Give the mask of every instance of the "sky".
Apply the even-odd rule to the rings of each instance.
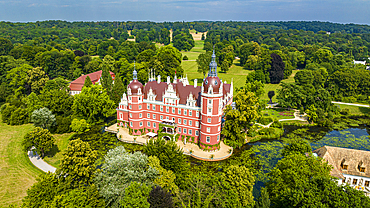
[[[77,0],[0,0],[0,21],[23,22],[30,22],[48,20],[83,21],[153,21],[157,22],[172,21],[269,21],[325,21],[343,23],[370,24],[370,0],[227,0],[221,1],[213,0]]]

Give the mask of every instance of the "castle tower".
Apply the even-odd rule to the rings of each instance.
[[[143,102],[144,96],[143,90],[144,90],[142,83],[140,83],[137,79],[137,72],[134,64],[133,79],[131,82],[127,87],[128,101],[129,114],[128,118],[129,122],[129,127],[134,130],[132,133],[134,135],[139,135],[142,133],[137,129],[143,129],[144,127],[144,112],[143,110],[144,106]]]
[[[213,50],[212,60],[209,66],[209,72],[207,77],[203,81],[201,93],[201,117],[200,140],[200,147],[203,148],[206,146],[201,144],[212,145],[217,145],[220,141],[221,122],[222,110],[222,103],[223,91],[221,85],[222,85],[221,81],[217,75],[217,64],[215,60],[216,56]]]

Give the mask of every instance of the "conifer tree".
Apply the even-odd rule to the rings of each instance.
[[[115,81],[113,85],[112,93],[110,94],[111,100],[113,100],[114,101],[116,105],[118,105],[122,96],[122,95],[125,91],[124,84],[123,86],[122,79],[118,76],[116,76]]]
[[[107,93],[110,94],[112,90],[112,85],[113,81],[109,71],[109,67],[105,64],[102,64],[102,69],[101,84],[104,89],[106,89]]]
[[[93,84],[89,76],[87,76],[84,83],[83,87],[89,87],[93,85]]]

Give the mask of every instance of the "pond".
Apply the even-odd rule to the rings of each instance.
[[[350,128],[342,130],[334,130],[330,131],[324,128],[311,127],[306,131],[307,135],[311,135],[310,144],[313,150],[317,149],[325,145],[339,147],[366,150],[370,151],[369,127],[365,125],[362,125],[357,128]],[[260,171],[256,175],[256,181],[254,189],[254,196],[258,197],[260,188],[264,186],[264,184],[267,180],[266,174],[272,170],[280,159],[282,159],[281,152],[283,148],[284,144],[283,140],[262,140],[246,144],[240,149],[235,151],[236,154],[240,155],[243,150],[251,149],[255,152],[257,157],[259,161]],[[303,127],[294,128],[296,127],[287,126],[286,130],[286,134]]]

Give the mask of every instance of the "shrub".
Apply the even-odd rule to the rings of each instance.
[[[273,119],[269,117],[263,117],[265,116],[261,117],[260,117],[258,121],[260,123],[264,125],[267,125],[273,121]]]
[[[340,113],[343,115],[348,115],[349,113],[349,109],[345,108],[346,109],[342,109]]]
[[[273,121],[275,122],[269,127],[278,128],[282,128],[283,126],[283,124],[277,120]]]
[[[185,55],[183,58],[183,60],[188,60],[188,57]]]

